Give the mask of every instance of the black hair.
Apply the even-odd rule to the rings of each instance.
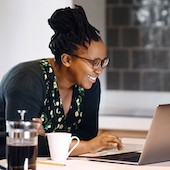
[[[51,41],[49,45],[49,47],[54,55],[55,56],[55,60],[59,63],[61,63],[61,58],[60,56],[64,53],[73,54],[78,48],[78,46],[83,46],[87,49],[87,44],[90,44],[92,40],[96,41],[100,41],[101,39],[99,30],[98,30],[88,22],[86,15],[82,7],[77,5],[76,4],[74,10],[69,7],[61,9],[56,10],[52,15],[50,19],[48,19],[48,22],[51,27],[54,31],[54,35],[51,37]]]

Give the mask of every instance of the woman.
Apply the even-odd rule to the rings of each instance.
[[[27,110],[24,116],[24,120],[32,120],[41,122],[43,124],[39,130],[40,139],[39,142],[39,155],[48,155],[45,136],[43,137],[45,133],[60,131],[70,132],[74,135],[77,135],[81,140],[80,144],[72,153],[72,155],[77,155],[86,153],[99,151],[109,146],[117,146],[118,150],[122,148],[121,140],[118,137],[110,135],[106,133],[97,136],[98,130],[98,116],[100,97],[100,83],[98,78],[110,61],[106,56],[106,49],[97,29],[89,24],[82,6],[75,6],[75,9],[68,8],[56,10],[48,21],[49,24],[54,31],[49,47],[54,55],[54,58],[41,59],[20,64],[11,69],[3,79],[0,88],[0,114],[4,124],[1,124],[1,129],[5,130],[5,116],[7,120],[21,120],[20,110]]]

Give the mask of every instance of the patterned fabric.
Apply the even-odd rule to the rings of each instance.
[[[47,59],[43,59],[41,60],[40,61],[40,65],[42,70],[46,85],[46,98],[44,101],[44,105],[41,117],[45,131],[46,132],[53,132],[60,131],[71,132],[77,129],[79,124],[81,123],[83,117],[82,106],[82,102],[84,94],[84,89],[76,85],[74,86],[73,91],[73,95],[70,108],[66,116],[64,112],[62,104],[62,99],[60,98],[57,80],[56,76],[55,76],[52,68]]]

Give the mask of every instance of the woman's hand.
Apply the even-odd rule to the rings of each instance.
[[[87,140],[87,144],[89,148],[89,152],[93,153],[101,150],[111,146],[117,147],[118,150],[121,150],[123,147],[123,142],[122,144],[121,139],[116,136],[112,135],[108,133],[104,133],[102,134],[101,134],[94,138],[88,141]]]
[[[45,136],[45,132],[44,128],[42,124],[42,120],[39,118],[33,118],[32,121],[35,122],[40,123],[40,125],[38,129],[38,135]]]

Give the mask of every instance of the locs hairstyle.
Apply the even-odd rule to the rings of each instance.
[[[52,53],[54,54],[56,62],[61,63],[61,59],[60,56],[64,53],[72,54],[76,51],[78,46],[83,46],[87,49],[87,42],[89,45],[92,40],[97,41],[101,40],[100,33],[99,35],[100,32],[88,22],[86,15],[82,7],[77,5],[76,4],[74,10],[69,7],[61,9],[56,10],[52,15],[50,19],[48,19],[48,22],[50,26],[54,31],[54,35],[52,36],[51,41],[49,45],[49,49],[50,48]]]

